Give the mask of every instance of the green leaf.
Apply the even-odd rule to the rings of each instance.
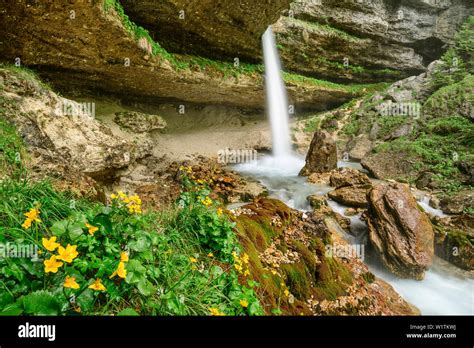
[[[145,276],[146,268],[137,260],[130,260],[130,261],[126,263],[126,271],[127,269],[126,282],[129,284],[136,284],[140,282]]]
[[[53,224],[50,229],[55,236],[60,236],[64,234],[67,230],[68,221],[66,220],[61,220],[63,221],[58,221]]]
[[[57,298],[52,293],[42,290],[27,294],[23,299],[23,304],[24,310],[26,314],[45,315],[57,315],[60,313],[61,305]]]
[[[129,248],[132,250],[139,252],[142,252],[150,248],[150,242],[144,237],[140,237],[138,240],[130,242],[129,244]]]
[[[68,233],[71,240],[74,241],[76,240],[84,233],[83,228],[86,225],[78,221],[78,223],[68,226]]]
[[[93,307],[94,301],[93,291],[89,289],[85,289],[76,299],[76,303],[80,306],[82,313],[86,313],[91,311]]]
[[[16,302],[8,304],[0,313],[0,316],[17,316],[23,313],[23,301],[22,303],[23,298],[19,298]]]
[[[145,296],[149,296],[155,293],[155,289],[153,285],[145,278],[142,278],[139,282],[137,287],[140,293]]]
[[[134,309],[130,308],[126,308],[124,309],[118,313],[117,312],[117,316],[139,316],[139,315]]]

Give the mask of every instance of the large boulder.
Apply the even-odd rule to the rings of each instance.
[[[308,152],[306,157],[306,161],[305,165],[300,172],[299,176],[308,176],[313,173],[322,173],[330,171],[337,168],[337,149],[335,141],[326,133],[321,131],[316,131],[314,135]]]
[[[368,216],[367,220],[369,233],[369,240],[385,266],[393,273],[403,278],[423,279],[425,271],[429,268],[432,262],[434,251],[434,232],[428,216],[419,209],[416,201],[410,192],[408,186],[396,183],[392,184],[381,184],[374,187],[368,195]]]

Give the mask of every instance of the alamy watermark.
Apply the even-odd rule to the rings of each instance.
[[[79,102],[64,100],[57,104],[55,110],[57,114],[62,116],[79,117],[84,117],[95,118],[95,102]]]
[[[402,116],[413,117],[413,119],[419,119],[421,115],[421,104],[417,102],[399,102],[395,103],[390,100],[385,102],[380,105],[379,112],[381,116]]]
[[[38,251],[38,246],[33,244],[19,244],[7,242],[8,243],[0,243],[0,259],[13,258],[27,258],[33,261],[40,261]]]
[[[218,163],[226,165],[227,164],[234,164],[247,163],[252,162],[257,160],[258,155],[257,150],[253,149],[234,149],[226,148],[226,149],[218,151],[218,157],[217,159]]]
[[[341,258],[352,259],[357,258],[364,262],[365,256],[365,245],[363,244],[341,245],[337,244],[335,245],[325,245],[325,256],[330,258],[335,257]]]

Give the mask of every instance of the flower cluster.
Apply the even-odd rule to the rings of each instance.
[[[234,259],[234,267],[237,271],[238,273],[243,275],[246,276],[250,275],[249,264],[249,258],[248,254],[245,253],[240,256],[234,251],[233,253],[232,251],[232,255]]]
[[[22,227],[25,229],[29,229],[31,226],[32,222],[41,222],[41,219],[40,221],[39,216],[40,212],[38,208],[32,208],[31,210],[23,214],[27,217],[22,225]]]
[[[207,196],[204,198],[200,198],[200,202],[205,206],[208,207],[212,205],[213,203],[212,199],[211,199]]]
[[[130,214],[141,214],[142,210],[141,206],[142,202],[139,196],[135,194],[130,196],[127,195],[123,192],[118,190],[117,194],[112,194],[110,198],[114,201],[120,201],[126,205],[128,209]]]
[[[46,250],[52,252],[57,249],[58,255],[52,255],[49,259],[44,261],[45,271],[47,273],[57,273],[58,269],[63,265],[63,262],[70,263],[78,256],[78,252],[76,250],[77,246],[68,244],[66,247],[61,246],[60,244],[56,242],[56,237],[54,236],[49,239],[45,238],[42,239],[42,243]]]

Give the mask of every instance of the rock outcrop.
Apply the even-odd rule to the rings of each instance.
[[[322,173],[330,171],[337,168],[337,150],[335,141],[326,133],[321,131],[316,131],[311,142],[309,150],[306,157],[306,161],[305,165],[300,172],[300,176],[308,176],[314,173]]]
[[[426,214],[420,211],[415,200],[411,194],[407,185],[397,184],[379,185],[375,186],[368,195],[369,208],[367,221],[369,230],[369,240],[385,266],[393,273],[404,278],[423,279],[425,271],[431,266],[434,252],[434,235],[431,223]]]
[[[292,2],[290,11],[274,26],[277,33],[278,42],[282,47],[282,60],[286,67],[302,73],[333,80],[362,81],[391,81],[422,72],[429,63],[441,56],[447,44],[451,43],[456,32],[473,11],[472,3],[468,0],[435,1],[407,0],[396,2],[389,0],[348,1],[332,0],[305,0]]]
[[[54,163],[58,166],[63,164],[97,180],[106,181],[114,178],[118,170],[126,168],[140,158],[150,155],[152,147],[145,144],[138,146],[131,141],[113,136],[109,129],[95,119],[93,106],[73,101],[59,96],[40,83],[34,78],[23,73],[14,73],[7,69],[0,68],[0,76],[1,86],[0,95],[4,102],[6,115],[15,125],[27,146],[29,151],[37,161]]]

